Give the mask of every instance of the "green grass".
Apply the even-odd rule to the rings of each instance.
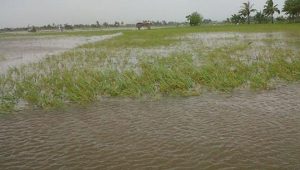
[[[25,101],[32,106],[47,109],[64,107],[68,103],[86,104],[96,100],[102,96],[115,96],[139,98],[145,96],[151,97],[164,96],[181,96],[200,95],[204,89],[229,92],[237,88],[249,88],[255,90],[269,89],[273,86],[273,82],[277,80],[289,82],[300,80],[300,52],[291,48],[280,48],[268,46],[262,47],[252,47],[247,40],[241,43],[233,43],[218,47],[203,47],[195,42],[191,48],[191,52],[179,52],[170,54],[166,56],[139,56],[137,63],[133,64],[129,62],[132,49],[150,49],[164,47],[171,47],[183,41],[182,37],[190,33],[209,32],[285,32],[292,37],[286,41],[295,46],[293,37],[300,35],[300,25],[292,24],[290,25],[254,25],[248,26],[244,25],[238,26],[233,25],[173,28],[137,31],[122,31],[123,35],[110,40],[91,44],[87,44],[57,56],[46,59],[38,63],[10,70],[6,75],[0,77],[0,111],[5,112],[13,110],[19,101]],[[252,49],[260,51],[256,59],[251,59],[251,54],[246,53]],[[271,45],[276,43],[276,39],[268,41]],[[200,60],[201,66],[197,64]]]
[[[247,85],[251,88],[255,90],[264,89],[268,89],[272,86],[270,83],[272,79],[279,79],[289,81],[300,81],[300,60],[299,56],[298,56],[290,61],[286,60],[287,56],[285,56],[291,52],[288,50],[278,50],[274,49],[273,53],[271,54],[272,58],[271,60],[262,58],[265,56],[257,56],[263,59],[261,59],[256,61],[250,65],[242,62],[238,60],[228,57],[228,54],[232,53],[232,46],[228,49],[221,49],[225,51],[216,50],[209,55],[209,60],[205,66],[200,69],[202,73],[202,83],[209,87],[217,90],[226,91],[230,91],[234,89],[243,85]]]

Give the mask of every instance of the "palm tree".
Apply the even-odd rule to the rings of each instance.
[[[273,16],[276,11],[279,15],[280,14],[280,10],[277,8],[278,4],[274,5],[273,0],[267,0],[265,6],[264,4],[264,9],[263,11],[266,16],[271,16],[272,20],[272,23],[274,23],[274,16]]]
[[[242,4],[244,5],[240,8],[242,8],[239,12],[240,14],[248,18],[247,19],[248,24],[250,24],[250,15],[251,13],[256,11],[257,10],[253,9],[254,4],[250,4],[249,0],[248,2]]]

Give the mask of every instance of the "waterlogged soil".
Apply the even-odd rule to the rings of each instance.
[[[0,73],[7,71],[11,67],[19,66],[23,64],[26,64],[39,61],[45,57],[61,53],[69,50],[83,44],[96,42],[112,38],[122,34],[118,33],[111,35],[96,36],[88,37],[78,37],[56,36],[32,37],[22,37],[20,38],[16,37],[5,39],[0,39],[0,53],[2,57],[0,57]]]
[[[91,106],[58,112],[32,111],[0,116],[0,169],[131,169],[250,169],[300,169],[300,83],[286,86],[282,86],[275,90],[257,93],[241,92],[235,92],[231,95],[219,94],[207,94],[199,97],[177,98],[169,98],[156,101],[141,101],[125,99],[104,99],[98,103]]]

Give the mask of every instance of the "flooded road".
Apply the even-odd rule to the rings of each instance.
[[[209,94],[198,97],[162,99],[158,101],[143,101],[119,99],[104,99],[97,104],[83,108],[57,112],[32,111],[23,113],[0,116],[0,169],[149,169],[300,169],[300,84],[293,84],[266,92],[253,93],[243,92],[236,92],[231,95]]]
[[[0,73],[5,72],[8,68],[38,61],[50,55],[58,54],[76,47],[83,44],[90,43],[103,40],[108,39],[121,35],[121,33],[115,33],[117,34],[99,36],[85,37],[73,37],[61,36],[27,37],[16,38],[4,39],[0,39]]]

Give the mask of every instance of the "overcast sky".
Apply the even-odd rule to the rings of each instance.
[[[94,24],[98,19],[101,24],[106,21],[110,23],[117,21],[123,21],[126,23],[135,23],[139,21],[148,20],[185,21],[185,16],[194,11],[197,11],[202,14],[205,18],[209,18],[213,20],[224,20],[232,14],[238,11],[242,3],[248,0],[0,0],[0,28],[9,27],[15,27],[31,25],[43,25],[55,23],[60,24],[68,23],[69,24]],[[261,10],[266,0],[250,0],[250,2],[255,4],[256,9]],[[285,0],[274,0],[279,6],[281,10]]]

